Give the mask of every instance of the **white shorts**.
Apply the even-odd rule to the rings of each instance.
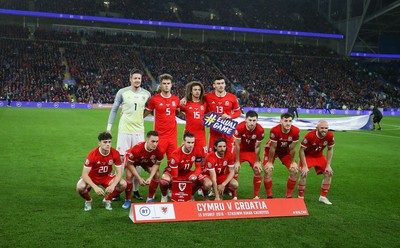
[[[122,157],[123,156],[125,155],[127,150],[131,148],[135,145],[139,143],[144,141],[144,133],[134,133],[132,134],[118,133],[117,145],[117,149]]]

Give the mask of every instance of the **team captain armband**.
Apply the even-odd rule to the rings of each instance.
[[[218,132],[231,136],[233,135],[235,130],[238,123],[235,121],[231,119],[227,119],[223,120],[221,116],[214,112],[210,112],[203,117],[203,125],[212,129]]]

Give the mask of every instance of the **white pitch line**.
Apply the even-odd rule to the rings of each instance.
[[[373,132],[381,132],[379,131],[370,131],[372,132],[364,131],[351,131],[351,133],[363,134],[375,136],[386,137],[392,138],[396,138],[400,139],[400,136],[386,135],[379,134],[375,133],[370,133]]]
[[[400,126],[398,125],[384,124],[384,126],[390,126],[400,128]]]

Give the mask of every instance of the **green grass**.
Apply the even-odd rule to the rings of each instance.
[[[400,231],[400,200],[398,191],[400,174],[400,118],[384,117],[381,131],[364,131],[336,132],[333,163],[334,175],[329,197],[333,205],[327,206],[317,202],[322,178],[311,172],[308,178],[305,202],[309,212],[308,217],[298,217],[167,223],[133,224],[128,216],[128,211],[120,208],[120,202],[114,204],[111,213],[101,206],[101,197],[92,194],[94,200],[93,211],[83,212],[83,201],[75,191],[75,185],[80,175],[87,153],[97,145],[97,134],[105,129],[109,111],[105,110],[0,108],[0,144],[2,177],[0,181],[1,195],[0,247],[124,247],[128,246],[153,247],[336,247],[400,247],[398,235]],[[239,198],[250,198],[252,194],[252,173],[249,166],[242,166],[240,178]],[[284,197],[287,170],[276,162],[274,176],[274,196]],[[152,127],[152,123],[146,123],[146,132]],[[113,133],[116,138],[117,126],[115,122]],[[147,188],[141,188],[142,195],[146,194]],[[157,200],[160,194],[157,190]]]

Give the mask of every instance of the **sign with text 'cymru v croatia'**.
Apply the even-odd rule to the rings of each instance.
[[[161,222],[190,221],[229,219],[252,218],[284,217],[295,216],[307,216],[308,212],[303,199],[299,198],[277,198],[275,199],[245,200],[200,201],[180,202],[158,203],[133,203],[131,207],[129,216],[134,223]]]

